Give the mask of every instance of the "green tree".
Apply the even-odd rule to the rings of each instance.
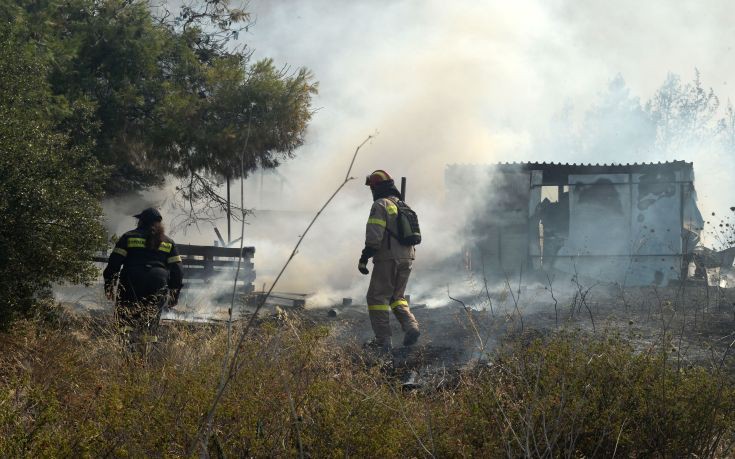
[[[161,184],[168,173],[183,177],[211,175],[237,177],[259,167],[274,167],[302,144],[306,126],[311,117],[310,102],[317,88],[312,76],[305,68],[290,73],[278,71],[270,59],[251,63],[248,50],[235,46],[238,30],[249,25],[249,16],[241,10],[230,7],[226,0],[206,0],[184,5],[173,13],[140,0],[17,0],[0,11],[0,16],[21,23],[26,29],[26,36],[46,49],[52,64],[49,77],[60,129],[74,133],[72,140],[78,144],[92,145],[92,151],[101,163],[111,167],[111,179],[105,184],[106,192],[114,194]],[[91,120],[84,114],[93,113]]]
[[[86,147],[69,142],[71,138],[57,131],[51,112],[52,99],[46,78],[47,66],[44,57],[21,37],[16,36],[9,24],[0,25],[0,327],[6,327],[14,318],[32,313],[39,300],[49,296],[52,283],[61,281],[82,282],[91,280],[96,272],[90,261],[93,253],[105,246],[104,230],[100,221],[101,209],[99,204],[105,173]]]

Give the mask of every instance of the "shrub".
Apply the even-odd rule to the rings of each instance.
[[[530,345],[510,344],[499,350],[491,365],[480,365],[463,371],[459,382],[450,389],[405,391],[388,371],[362,363],[360,357],[334,342],[328,329],[296,323],[262,323],[244,345],[242,367],[219,406],[209,444],[210,454],[240,457],[293,457],[302,452],[309,457],[384,457],[613,456],[725,456],[734,437],[735,387],[727,375],[697,367],[675,370],[656,352],[638,352],[618,338],[593,339],[577,334],[562,333],[537,340]],[[148,362],[129,356],[106,326],[62,321],[58,329],[23,321],[0,338],[4,351],[0,360],[0,457],[34,456],[157,456],[180,457],[196,451],[195,435],[216,389],[227,334],[219,327],[168,325],[165,340]]]
[[[725,375],[698,367],[674,370],[659,351],[636,353],[630,345],[615,337],[600,339],[585,338],[577,334],[559,334],[549,339],[538,340],[528,347],[514,345],[502,352],[492,367],[474,379],[467,380],[455,415],[466,419],[467,423],[451,434],[462,448],[474,451],[480,450],[492,455],[500,454],[533,456],[556,455],[589,457],[694,455],[704,458],[722,452],[717,449],[733,438],[735,398],[732,382]]]
[[[0,24],[0,328],[7,327],[15,318],[31,315],[42,299],[50,297],[50,284],[62,281],[83,282],[93,278],[95,270],[91,262],[92,255],[105,245],[105,233],[100,221],[101,209],[99,202],[104,172],[84,147],[69,147],[68,136],[55,132],[52,116],[48,113],[51,100],[46,75],[46,59],[32,46],[17,38],[11,22]]]

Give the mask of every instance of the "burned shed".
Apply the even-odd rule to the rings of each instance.
[[[559,271],[627,285],[663,285],[686,276],[689,257],[698,242],[703,222],[697,206],[692,162],[674,161],[665,163],[590,165],[574,164],[518,163],[483,166],[465,165],[447,166],[446,177],[448,199],[454,201],[464,245],[463,254],[465,266],[474,270],[481,268],[489,273],[506,274],[520,271]]]

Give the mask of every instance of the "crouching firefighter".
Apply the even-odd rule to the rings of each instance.
[[[392,346],[389,319],[391,310],[399,322],[404,333],[403,346],[410,346],[416,343],[420,334],[418,322],[410,311],[408,302],[404,296],[415,255],[415,245],[421,242],[416,214],[401,200],[401,196],[389,174],[381,170],[377,170],[367,177],[366,183],[371,189],[374,200],[367,223],[365,247],[359,260],[358,270],[365,275],[370,274],[367,265],[369,259],[373,258],[373,269],[367,296],[368,311],[375,338],[372,344],[382,352],[389,352]]]
[[[108,264],[103,273],[106,294],[109,299],[116,298],[115,312],[116,320],[124,339],[131,350],[146,354],[151,345],[158,340],[157,332],[163,307],[173,307],[177,304],[182,285],[181,258],[178,254],[174,242],[164,234],[161,214],[155,208],[149,208],[134,216],[138,219],[137,228],[122,235],[110,255]],[[114,282],[119,275],[119,282]]]

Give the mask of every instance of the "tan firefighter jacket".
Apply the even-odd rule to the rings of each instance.
[[[397,198],[392,197],[388,198],[381,198],[374,201],[366,227],[366,246],[378,250],[372,259],[375,261],[415,259],[415,248],[412,246],[404,246],[399,243],[395,236],[398,232],[397,221],[398,209],[396,205]]]

